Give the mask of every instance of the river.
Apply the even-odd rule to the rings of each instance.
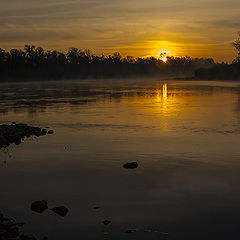
[[[240,84],[235,82],[180,81],[151,79],[118,80],[34,82],[36,83],[0,83],[0,124],[15,122],[54,129],[54,135],[26,139],[20,146],[12,145],[0,152],[0,185],[1,211],[6,215],[27,223],[21,230],[25,233],[30,233],[39,238],[46,236],[51,240],[79,239],[90,240],[110,239],[119,240],[128,239],[149,240],[161,239],[186,240],[239,239],[240,191]],[[30,211],[30,205],[33,201],[46,199],[50,207],[65,205],[70,209],[68,215],[63,219],[50,211],[39,214]],[[135,161],[140,165],[137,169],[126,169],[121,166],[126,163]],[[102,221],[107,219],[112,222],[107,226],[102,225]],[[130,235],[124,232],[129,229],[134,230]],[[102,206],[97,211],[93,206]]]

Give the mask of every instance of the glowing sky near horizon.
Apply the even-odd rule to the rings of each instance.
[[[175,56],[212,57],[218,61],[231,61],[236,55],[235,49],[230,44],[240,30],[240,0],[180,0],[109,0],[43,0],[39,1],[31,0],[0,0],[0,47],[5,49],[16,48],[22,48],[26,44],[32,44],[49,49],[57,49],[65,52],[69,47],[77,47],[81,49],[90,48],[95,54],[109,54],[118,51],[124,56],[128,55],[137,57],[156,56],[164,50]]]

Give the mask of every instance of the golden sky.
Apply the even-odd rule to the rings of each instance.
[[[129,55],[137,57],[156,56],[163,50],[175,56],[212,57],[218,61],[230,61],[237,55],[231,44],[240,29],[240,0],[131,0],[43,0],[39,1],[33,0],[0,0],[0,47],[5,49],[16,48],[22,48],[26,44],[32,44],[50,49],[65,51],[70,47],[77,47],[81,49],[90,48],[95,54],[109,54],[118,51],[124,56]]]

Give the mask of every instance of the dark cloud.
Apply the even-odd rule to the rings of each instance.
[[[218,20],[210,22],[211,25],[222,28],[228,28],[239,29],[240,31],[240,15],[238,19],[226,19]],[[205,22],[205,24],[209,24],[207,23]]]

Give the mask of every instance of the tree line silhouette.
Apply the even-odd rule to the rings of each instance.
[[[235,48],[237,51],[237,57],[233,60],[232,64],[223,63],[221,64],[216,64],[210,68],[201,68],[196,70],[195,73],[195,78],[199,79],[212,80],[240,80],[240,33],[239,31],[238,37],[232,44]]]
[[[104,55],[98,56],[94,54],[89,50],[80,50],[77,48],[70,48],[67,53],[60,52],[55,50],[45,50],[41,47],[36,47],[32,45],[25,45],[24,49],[12,49],[9,51],[0,48],[0,64],[1,80],[4,81],[33,80],[37,79],[42,80],[69,79],[102,78],[126,77],[143,76],[165,76],[170,74],[177,75],[187,75],[192,76],[195,70],[199,68],[203,69],[212,67],[216,64],[212,58],[173,57],[168,55],[167,62],[163,62],[160,58],[151,57],[145,58],[135,58],[130,56],[122,57],[119,52],[111,55]]]

